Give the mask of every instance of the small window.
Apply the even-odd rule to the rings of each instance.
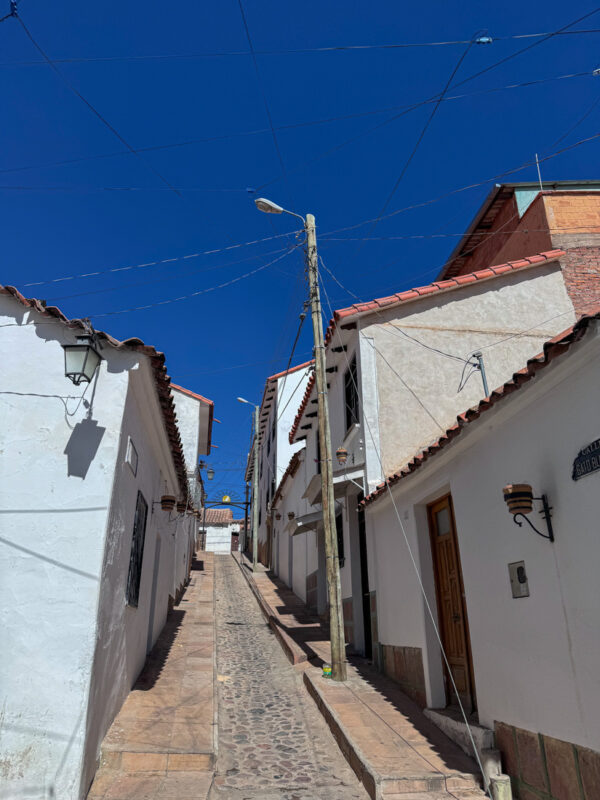
[[[138,459],[138,454],[134,444],[130,436],[128,442],[126,456],[126,462],[130,467],[135,477],[137,475]]]
[[[142,493],[138,490],[134,522],[130,560],[126,594],[127,604],[136,607],[138,607],[142,568],[147,514],[148,507]]]
[[[350,363],[350,365],[344,376],[344,389],[345,411],[346,431],[349,431],[351,427],[359,422],[359,405],[357,367],[356,356],[355,354]]]
[[[343,529],[343,517],[341,512],[336,517],[335,521],[336,525],[337,540],[338,548],[338,555],[339,565],[341,569],[344,565],[345,561],[344,552]]]

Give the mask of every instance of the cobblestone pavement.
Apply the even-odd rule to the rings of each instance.
[[[326,724],[302,684],[301,675],[290,664],[267,624],[239,568],[230,555],[215,556],[216,582],[216,623],[218,682],[218,753],[216,774],[210,796],[212,800],[326,800],[365,800],[368,796],[342,755]]]

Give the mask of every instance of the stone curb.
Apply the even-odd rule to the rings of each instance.
[[[308,670],[303,673],[303,680],[306,688],[329,727],[342,753],[361,782],[372,800],[378,800],[382,797],[381,790],[382,777],[369,763],[362,751],[352,741],[336,713],[327,703],[316,684],[313,677]]]
[[[232,553],[232,558],[238,565],[241,571],[256,599],[262,612],[275,635],[279,641],[285,653],[292,665],[296,665],[308,661],[308,656],[281,627],[278,617],[271,607],[263,597],[253,578],[244,567],[240,557]]]

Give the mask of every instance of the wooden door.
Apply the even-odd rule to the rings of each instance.
[[[433,559],[440,634],[452,676],[462,703],[468,713],[476,710],[476,700],[470,647],[468,623],[460,560],[451,496],[447,495],[428,507],[430,535]],[[449,679],[447,667],[444,663],[444,673],[447,701],[448,705],[457,705],[456,695]]]

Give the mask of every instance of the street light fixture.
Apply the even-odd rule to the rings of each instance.
[[[206,473],[208,481],[213,480],[215,474],[215,470],[211,467],[209,467]]]
[[[65,356],[65,377],[67,377],[77,386],[84,382],[90,383],[99,364],[102,359],[95,346],[94,337],[91,333],[77,335],[76,344],[68,344],[62,345]]]
[[[306,218],[294,212],[287,210],[265,198],[256,198],[255,203],[257,208],[264,213],[284,213],[302,220],[306,238],[306,250],[314,345],[315,371],[318,411],[318,433],[321,456],[321,499],[324,533],[327,583],[330,615],[332,678],[338,681],[346,681],[344,618],[343,617],[336,527],[335,520],[335,503],[333,485],[331,438],[327,397],[326,364],[318,276],[318,263],[315,216],[307,213]]]

